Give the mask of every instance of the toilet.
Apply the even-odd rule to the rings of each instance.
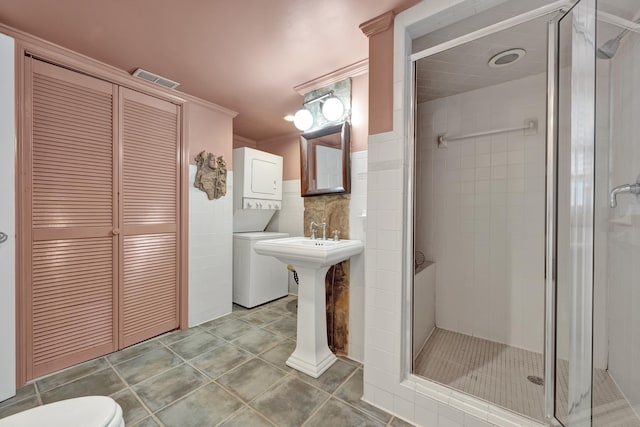
[[[111,398],[103,396],[89,396],[65,400],[37,407],[8,417],[0,420],[0,427],[33,427],[45,425],[49,427],[125,427],[121,407]]]

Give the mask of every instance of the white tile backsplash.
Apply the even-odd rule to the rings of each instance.
[[[288,233],[291,237],[304,235],[304,226],[303,222],[304,210],[304,200],[301,196],[301,181],[297,179],[295,180],[287,180],[283,181],[282,201],[281,209],[276,212],[266,227],[266,231]],[[289,293],[298,295],[298,287],[292,273],[288,273]]]
[[[283,181],[282,200],[282,208],[276,212],[267,226],[265,231],[282,232],[288,233],[291,237],[304,235],[304,226],[303,222],[304,208],[304,200],[301,196],[301,183],[299,179],[296,180],[287,180]]]

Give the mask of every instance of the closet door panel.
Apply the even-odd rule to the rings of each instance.
[[[42,241],[33,242],[33,348],[34,377],[113,351],[115,347],[113,331],[113,244],[111,237],[87,239],[73,239]]]
[[[124,346],[129,345],[170,330],[177,328],[176,295],[176,277],[177,273],[176,256],[176,233],[163,233],[161,234],[133,235],[124,237],[124,257],[125,261],[124,278],[123,324],[125,325]]]
[[[117,344],[114,314],[116,307],[116,256],[117,246],[113,233],[116,223],[114,166],[114,109],[115,89],[112,84],[34,59],[28,59],[27,97],[31,120],[30,151],[31,186],[25,190],[31,206],[29,214],[31,225],[30,237],[31,251],[29,275],[26,279],[30,303],[26,314],[30,323],[28,344],[28,377],[36,377],[115,350]]]
[[[178,278],[179,270],[177,225],[179,221],[179,113],[176,105],[128,89],[120,88],[121,139],[122,143],[122,208],[123,239],[121,319],[121,345],[126,346],[178,327]]]

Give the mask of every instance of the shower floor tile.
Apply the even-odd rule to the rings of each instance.
[[[478,338],[442,329],[436,328],[414,362],[414,373],[433,381],[437,382],[540,421],[544,421],[543,386],[529,381],[528,376],[543,378],[543,358],[541,354]],[[640,422],[607,371],[594,369],[593,426],[619,426],[640,427]],[[567,361],[559,361],[557,368],[560,384],[566,384],[567,379],[568,365]],[[559,390],[558,413],[566,413],[566,394],[560,385]]]

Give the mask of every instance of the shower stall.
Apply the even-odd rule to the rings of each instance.
[[[525,423],[570,426],[640,426],[640,139],[640,0],[577,0],[569,1],[511,0],[414,39],[411,57],[413,107],[411,153],[413,193],[407,210],[413,213],[407,245],[412,249],[412,373],[428,384],[436,383],[480,400],[487,406],[510,410]]]

